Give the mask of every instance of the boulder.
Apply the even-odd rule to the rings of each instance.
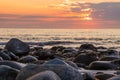
[[[26,56],[24,56],[19,59],[18,58],[18,62],[25,63],[31,63],[39,60],[35,57],[30,55]]]
[[[102,74],[97,74],[95,75],[96,79],[101,80],[106,80],[116,75],[112,74],[100,73]]]
[[[20,70],[21,69],[27,65],[17,62],[13,61],[0,61],[0,65],[4,65],[12,67],[12,68]]]
[[[79,49],[79,51],[86,50],[90,50],[97,51],[97,48],[92,44],[91,44],[85,43],[87,44],[82,44]]]
[[[16,77],[19,72],[19,70],[15,69],[5,65],[0,65],[0,80],[15,80]]]
[[[118,69],[118,66],[114,64],[113,64],[109,61],[96,61],[92,62],[89,66],[89,69],[96,70],[113,70]]]
[[[98,60],[96,56],[93,55],[95,54],[82,54],[78,55],[77,57],[75,57],[74,61],[75,63],[79,63],[87,65],[89,65],[91,62],[96,61]]]
[[[111,78],[107,79],[108,80],[120,80],[120,75],[116,75],[118,76],[115,76]]]
[[[61,79],[62,80],[83,80],[83,77],[82,77],[80,72],[76,69],[68,65],[69,66],[64,65],[50,64],[37,65],[33,64],[30,64],[28,65],[22,69],[16,78],[16,80],[25,80],[30,77],[40,72],[42,72],[48,70],[55,72]]]
[[[5,50],[6,49],[9,51],[13,52],[15,55],[20,56],[27,55],[29,53],[30,49],[28,45],[20,40],[15,38],[12,38],[10,41],[9,40],[5,46]]]
[[[101,58],[100,57],[100,61],[111,61],[116,59],[120,59],[118,57],[112,56],[105,56]]]
[[[52,71],[44,71],[39,73],[38,73],[27,79],[28,80],[61,80],[57,74]]]

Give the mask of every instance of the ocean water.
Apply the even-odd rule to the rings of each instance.
[[[29,44],[34,45],[44,45],[46,47],[50,47],[56,45],[64,46],[75,47],[79,47],[81,44],[86,43],[91,43],[95,45],[96,46],[103,46],[114,49],[120,50],[120,30],[118,29],[31,29],[31,28],[29,29],[25,28],[27,29],[13,28],[15,29],[11,28],[0,28],[0,46],[4,46],[8,40],[9,41],[12,38],[17,38],[29,43]]]

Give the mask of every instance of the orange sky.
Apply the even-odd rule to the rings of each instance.
[[[18,22],[14,22],[18,20],[20,22],[22,20],[23,20],[27,21],[31,19],[31,21],[35,20],[48,21],[48,23],[53,24],[54,24],[54,22],[59,22],[66,21],[66,22],[72,20],[73,24],[74,25],[79,27],[80,26],[92,26],[103,25],[99,23],[103,23],[104,19],[101,19],[98,23],[98,18],[96,16],[92,17],[91,16],[91,15],[95,10],[89,7],[85,7],[85,4],[83,7],[85,8],[83,8],[80,6],[78,6],[79,3],[90,2],[90,3],[94,3],[109,2],[120,2],[120,0],[0,0],[0,14],[12,14],[19,15],[21,16],[15,17],[13,19],[13,15],[12,17],[4,17],[0,18],[3,22],[8,21],[8,19],[10,19],[8,23],[18,25]],[[21,18],[22,15],[23,18],[24,14],[26,17],[27,15],[31,17],[30,15],[32,15],[32,19]],[[80,24],[81,19],[84,22]],[[113,20],[112,20],[113,22],[111,23],[117,23]],[[30,22],[26,22],[26,24],[24,25],[26,25]],[[111,22],[109,19],[107,22]],[[43,22],[42,24],[48,24]],[[37,18],[36,15],[39,17],[41,18]],[[11,23],[10,21],[15,21]],[[55,23],[55,25],[58,25],[59,23],[57,24]],[[6,24],[2,25],[5,26],[6,26]],[[100,15],[98,17],[102,15],[100,13]],[[42,18],[40,17],[41,15],[42,17]],[[33,18],[34,17],[36,18]],[[97,23],[94,23],[95,22]]]
[[[55,5],[59,5],[63,3],[68,2],[68,4],[71,2],[79,1],[80,2],[91,2],[95,3],[100,2],[105,2],[103,1],[108,2],[106,1],[110,2],[115,1],[113,2],[117,1],[115,2],[120,2],[120,0],[80,0],[82,1],[78,0],[0,0],[0,13],[10,13],[14,14],[12,13],[17,14],[52,14],[60,11],[60,13],[62,8],[60,9],[61,8],[57,9],[49,7],[50,6]]]

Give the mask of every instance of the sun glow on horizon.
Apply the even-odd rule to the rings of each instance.
[[[84,20],[93,20],[93,18],[89,17],[85,17]]]

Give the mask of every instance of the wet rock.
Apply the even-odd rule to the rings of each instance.
[[[64,61],[60,59],[56,58],[54,59],[49,61],[44,64],[46,64],[59,65],[69,65]]]
[[[75,49],[71,48],[65,48],[67,49],[63,49],[62,52],[63,53],[77,53],[77,51]]]
[[[120,71],[120,59],[116,59],[116,60],[111,61],[111,63],[117,65]]]
[[[70,61],[66,61],[66,63],[73,67],[77,69],[79,69],[79,68],[74,62]]]
[[[43,47],[37,46],[33,48],[36,50],[43,50]]]
[[[97,49],[94,45],[90,44],[85,43],[87,44],[82,44],[79,49],[79,51],[88,50],[98,51],[97,50]]]
[[[83,80],[83,79],[80,72],[76,69],[70,66],[63,65],[47,64],[41,65],[29,64],[29,65],[23,68],[18,75],[16,79],[17,80],[25,80],[33,75],[35,75],[37,73],[48,70],[55,72],[61,79],[62,80]]]
[[[40,60],[53,59],[54,57],[54,53],[53,55],[50,51],[44,50],[46,51],[36,51],[34,54],[39,57],[37,58]]]
[[[96,70],[113,70],[118,69],[118,66],[114,64],[110,63],[112,62],[106,61],[96,61],[92,62],[89,66],[89,69]]]
[[[107,74],[103,73],[101,74],[97,74],[95,75],[96,79],[101,80],[106,80],[116,75],[112,74]]]
[[[9,41],[8,42],[5,47],[5,49],[7,49],[9,51],[13,52],[15,55],[20,56],[27,55],[28,54],[30,50],[29,46],[25,43],[19,40],[20,39],[13,38]]]
[[[108,49],[108,50],[103,51],[99,51],[99,57],[110,56],[118,56],[119,52],[115,50]]]
[[[18,62],[25,63],[32,63],[36,61],[38,61],[38,59],[36,57],[28,55],[28,56],[21,57],[18,61]]]
[[[19,57],[12,53],[12,52],[5,50],[0,51],[8,55],[11,59],[12,60],[16,61]]]
[[[89,73],[85,72],[87,73],[83,73],[83,76],[84,80],[96,80],[94,76]]]
[[[1,56],[3,60],[11,60],[11,57],[9,55],[2,51],[0,51],[0,58]]]
[[[87,65],[89,65],[91,62],[99,60],[95,57],[97,56],[93,54],[81,54],[77,56],[74,60],[75,63],[79,63]]]
[[[17,62],[13,61],[0,61],[0,65],[4,65],[12,67],[12,68],[20,70],[21,69],[27,65]]]
[[[120,80],[120,75],[116,75],[118,76],[115,76],[111,78],[107,79],[108,80]]]
[[[4,58],[0,57],[0,61],[3,61],[3,59]]]
[[[19,70],[15,69],[5,65],[0,65],[0,80],[15,80],[16,77],[19,72]]]
[[[61,80],[57,74],[52,71],[44,71],[39,73],[38,73],[27,79],[28,80]]]
[[[61,46],[54,46],[50,49],[53,51],[61,51],[65,49],[65,47]]]
[[[107,56],[100,58],[100,61],[111,61],[116,59],[120,59],[118,57],[112,56]]]

